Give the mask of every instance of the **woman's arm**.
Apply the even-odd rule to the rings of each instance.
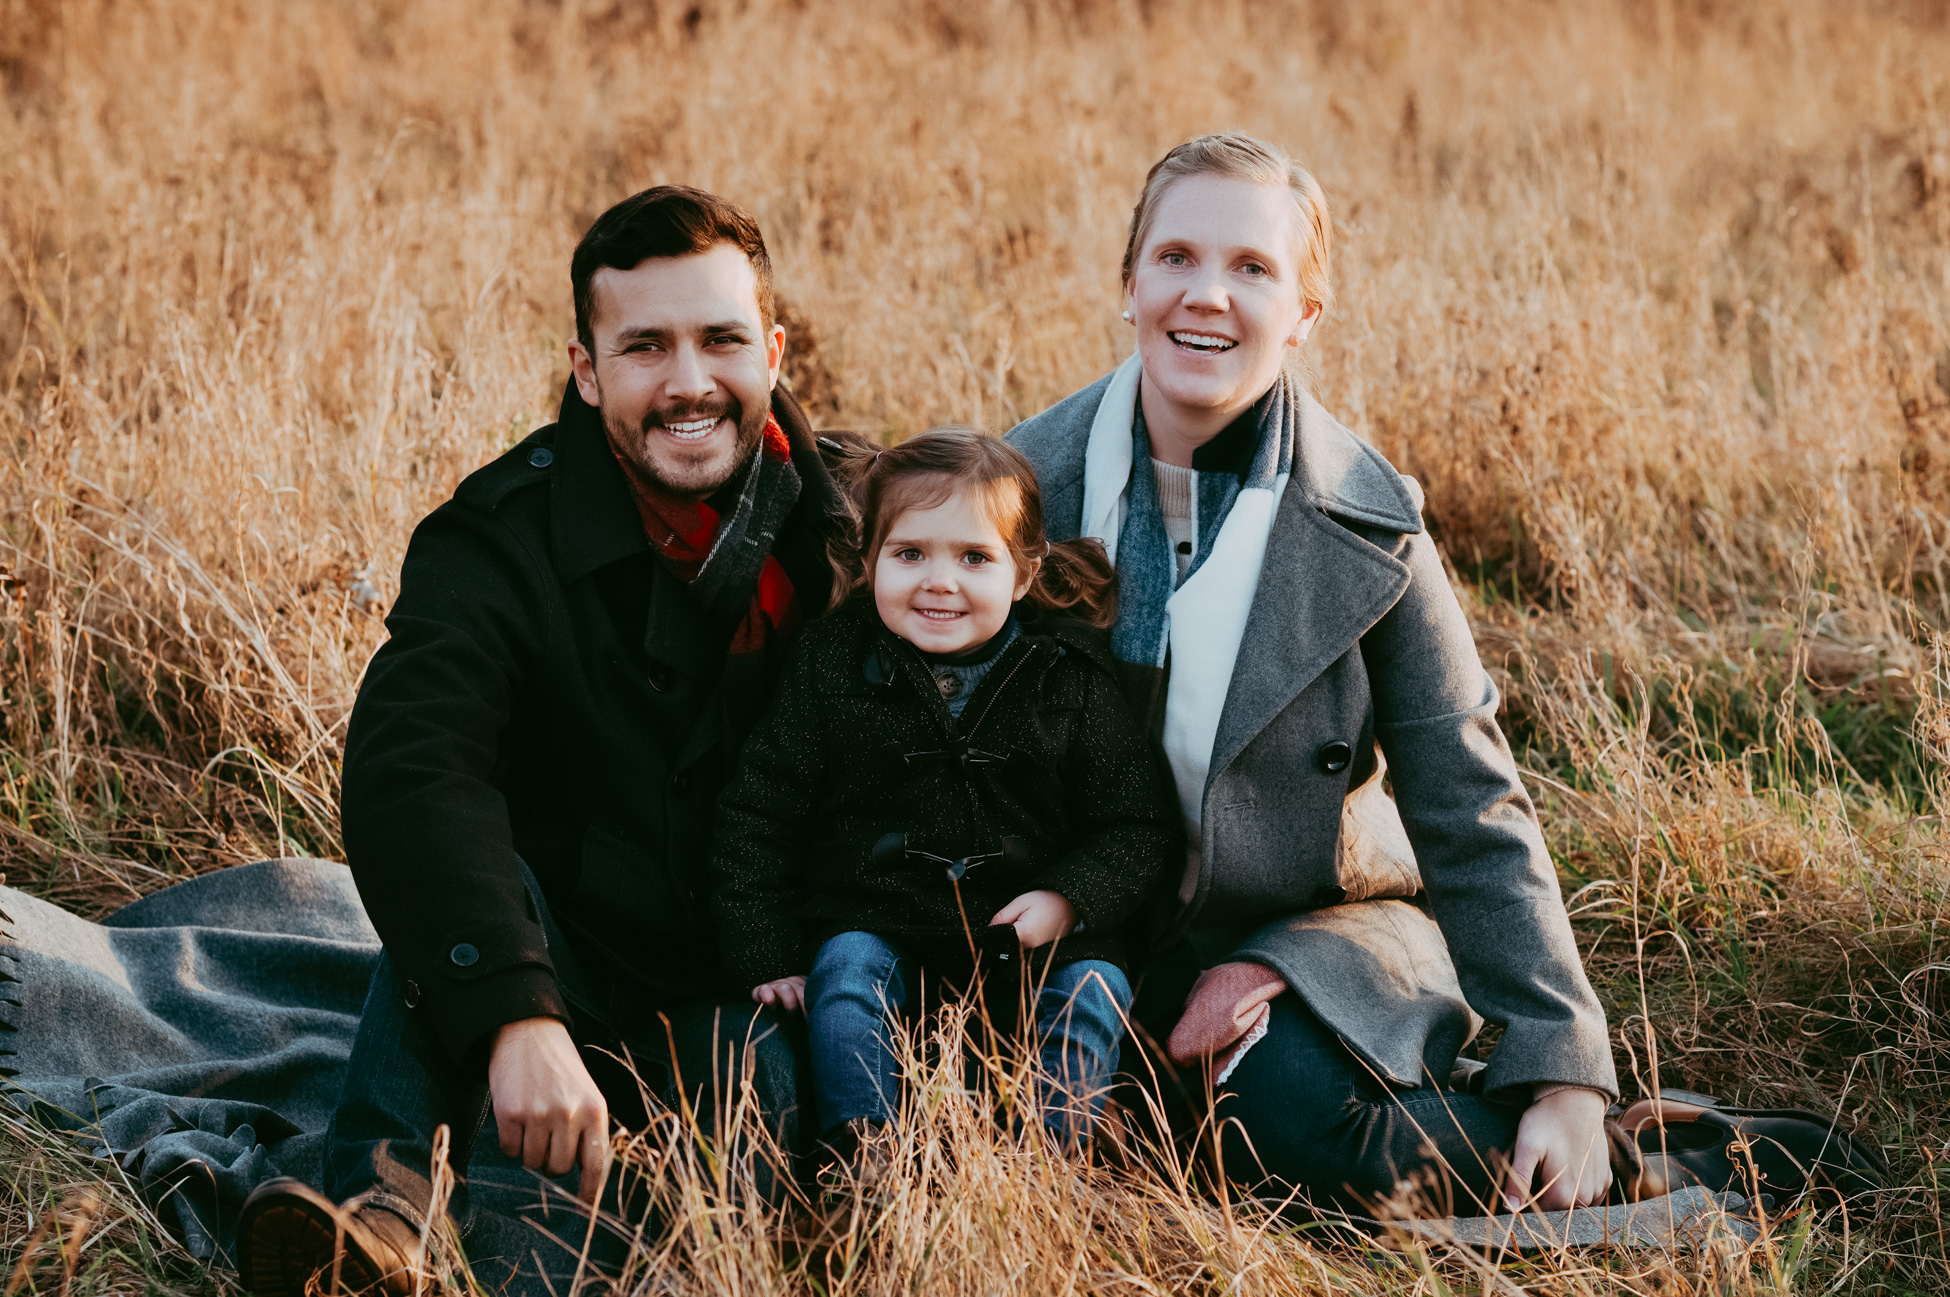
[[[1465,997],[1480,1014],[1505,1028],[1489,1062],[1485,1090],[1523,1099],[1556,1088],[1524,1111],[1505,1184],[1506,1200],[1556,1209],[1600,1200],[1611,1177],[1601,1123],[1606,1103],[1618,1090],[1603,1011],[1585,975],[1536,815],[1495,717],[1498,701],[1433,543],[1425,533],[1404,538],[1411,582],[1403,597],[1362,640],[1380,744],[1392,770],[1394,797]]]
[[[1488,1091],[1525,1095],[1539,1084],[1569,1083],[1616,1095],[1617,1085],[1603,1012],[1586,978],[1535,813],[1495,717],[1497,700],[1432,540],[1425,533],[1403,537],[1411,583],[1402,597],[1361,641],[1375,709],[1376,735],[1391,768],[1395,803],[1416,855],[1433,915],[1444,937],[1466,999],[1483,1017],[1505,1028],[1486,1075]]]

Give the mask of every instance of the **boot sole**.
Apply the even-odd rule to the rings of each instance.
[[[247,1204],[239,1225],[241,1245],[239,1284],[257,1297],[306,1297],[315,1276],[318,1280],[316,1292],[323,1295],[403,1291],[398,1284],[386,1285],[387,1278],[350,1232],[341,1233],[342,1212],[333,1204],[307,1186],[295,1185]],[[331,1273],[336,1256],[338,1269],[336,1286]]]

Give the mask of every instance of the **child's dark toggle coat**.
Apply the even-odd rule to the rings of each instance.
[[[1066,896],[1079,921],[1053,957],[1122,959],[1124,924],[1183,851],[1178,809],[1160,759],[1119,695],[1103,636],[1057,616],[1031,623],[982,681],[957,721],[917,652],[884,628],[871,610],[854,607],[807,629],[786,670],[779,697],[744,748],[740,770],[723,795],[714,861],[714,898],[726,960],[735,979],[752,986],[808,970],[820,943],[841,931],[868,931],[904,944],[925,961],[965,962],[970,943],[1000,908],[1025,891],[1048,888]]]

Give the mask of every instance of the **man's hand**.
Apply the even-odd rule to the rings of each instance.
[[[1607,1101],[1599,1092],[1585,1089],[1567,1089],[1552,1093],[1532,1104],[1522,1116],[1503,1193],[1510,1210],[1517,1211],[1531,1201],[1533,1177],[1542,1178],[1534,1202],[1543,1210],[1559,1210],[1601,1202],[1612,1179],[1603,1123]]]
[[[799,1011],[805,1007],[805,990],[807,979],[805,975],[793,975],[759,985],[752,990],[752,998],[761,1005],[775,1006],[787,1012]]]
[[[1055,891],[1035,890],[1017,897],[995,914],[989,922],[994,925],[1013,924],[1024,949],[1035,949],[1069,934],[1075,925],[1075,911],[1067,899]]]
[[[608,1112],[605,1098],[589,1074],[565,1025],[555,1018],[533,1018],[503,1025],[497,1034],[489,1065],[489,1083],[502,1152],[521,1159],[524,1168],[560,1177],[580,1162],[578,1197],[592,1205],[597,1201],[606,1175],[609,1149]]]

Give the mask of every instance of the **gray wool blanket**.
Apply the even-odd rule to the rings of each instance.
[[[282,859],[219,870],[162,890],[94,924],[11,888],[0,888],[0,978],[0,1050],[6,1100],[50,1128],[74,1132],[88,1151],[115,1157],[166,1223],[198,1258],[229,1260],[238,1208],[257,1183],[280,1174],[319,1182],[323,1140],[380,946],[345,866],[312,859]]]
[[[0,887],[0,1097],[47,1128],[71,1133],[90,1153],[113,1158],[194,1256],[229,1263],[239,1207],[257,1183],[280,1174],[320,1183],[322,1146],[380,945],[345,866],[314,859],[280,859],[215,871],[153,894],[95,924],[16,890]],[[1636,1208],[1415,1223],[1405,1229],[1415,1237],[1493,1249],[1589,1244],[1667,1247],[1696,1245],[1709,1237],[1750,1240],[1753,1231],[1735,1218],[1745,1201],[1688,1190]]]

